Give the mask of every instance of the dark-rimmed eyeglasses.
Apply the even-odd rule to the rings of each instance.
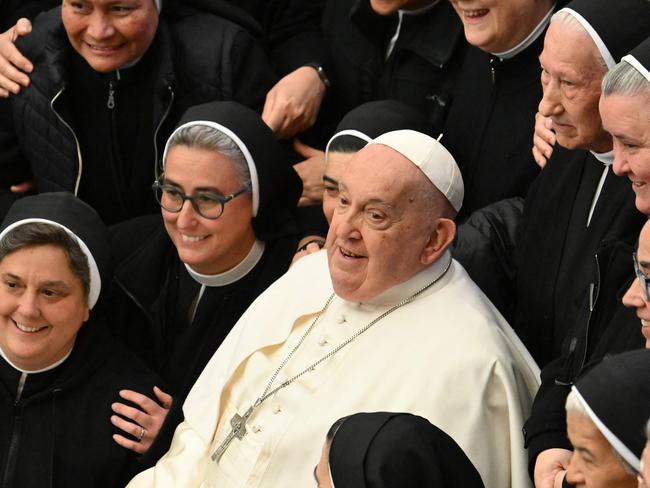
[[[636,252],[632,254],[635,274],[641,286],[643,293],[644,298],[646,302],[650,302],[650,292],[649,288],[650,282],[650,277],[646,277],[641,271],[638,264]]]
[[[193,208],[199,215],[207,219],[216,220],[223,214],[225,204],[248,191],[247,186],[230,195],[223,196],[211,191],[197,191],[191,195],[186,195],[176,186],[162,182],[156,181],[152,186],[156,200],[164,210],[174,213],[180,212],[186,200],[190,201]]]

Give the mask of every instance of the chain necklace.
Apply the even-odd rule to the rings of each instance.
[[[262,393],[242,416],[236,412],[230,421],[231,430],[211,456],[212,461],[218,462],[234,439],[240,440],[247,434],[246,425],[254,410],[258,407],[267,399],[282,389],[288,386],[306,373],[313,370],[319,365],[333,356],[360,336],[378,322],[396,310],[409,303],[445,276],[451,265],[451,258],[442,273],[429,283],[411,295],[405,298],[364,326],[329,352],[294,376],[286,380],[275,388],[271,389],[274,382],[279,374],[312,331],[320,318],[325,312],[335,297],[335,293],[332,293],[309,327],[273,374]]]

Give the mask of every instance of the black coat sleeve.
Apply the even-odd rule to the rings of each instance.
[[[275,70],[279,75],[283,76],[304,65],[313,62],[323,65],[327,65],[326,56],[327,51],[320,27],[324,0],[287,0],[282,3],[276,0],[268,2],[268,14],[265,24],[266,36]]]
[[[244,31],[239,31],[231,50],[230,55],[234,93],[232,98],[237,102],[261,112],[264,105],[266,94],[274,86],[278,79],[273,70],[266,54],[258,43]]]
[[[513,257],[516,244],[516,239],[523,209],[523,198],[513,197],[492,204],[476,211],[464,222],[459,225],[456,238],[451,247],[452,254],[465,268],[471,277],[499,310],[507,320],[513,315],[514,303],[514,283],[516,268]]]

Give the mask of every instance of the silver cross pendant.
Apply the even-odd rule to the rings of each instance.
[[[218,462],[229,446],[232,441],[236,438],[240,440],[247,434],[246,423],[250,417],[253,411],[253,406],[251,406],[242,417],[237,413],[230,419],[231,430],[223,441],[211,456],[212,461]]]

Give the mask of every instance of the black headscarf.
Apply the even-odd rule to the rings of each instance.
[[[343,135],[350,135],[355,136],[367,142],[387,132],[396,130],[409,129],[431,135],[432,126],[424,115],[416,109],[397,100],[380,100],[362,104],[346,114],[337,126],[336,131],[328,143],[328,148],[334,140]]]
[[[230,137],[244,154],[251,171],[253,210],[253,226],[257,239],[268,240],[295,232],[293,225],[292,212],[296,207],[302,191],[301,181],[273,133],[256,112],[235,102],[224,101],[202,104],[189,108],[181,118],[170,138],[183,126],[198,125],[205,125],[216,129]],[[165,162],[168,149],[166,145],[163,160]]]
[[[623,60],[633,66],[638,72],[644,76],[650,84],[650,36],[645,41],[635,48],[627,55],[623,57]]]
[[[639,472],[640,468],[639,461],[646,442],[645,433],[645,426],[650,416],[650,350],[641,349],[607,357],[575,383],[573,390],[586,408],[590,418],[615,450],[633,467]]]
[[[587,30],[599,49],[610,70],[626,54],[646,38],[650,32],[650,0],[573,0],[562,10],[570,10],[573,15]],[[589,32],[588,25],[592,28],[596,35],[602,42],[611,56],[607,56],[594,36],[594,32]],[[583,20],[588,24],[584,25]]]
[[[0,227],[0,239],[12,229],[24,223],[35,222],[44,222],[60,226],[76,239],[89,262],[90,275],[89,307],[93,307],[99,296],[102,284],[108,282],[109,247],[106,227],[96,211],[71,193],[65,192],[43,193],[19,199],[11,206]]]
[[[375,412],[371,413],[359,413],[348,417],[334,434],[329,453],[330,469],[335,488],[403,488],[407,487],[430,488],[484,488],[479,474],[465,454],[451,437],[422,417],[404,413]]]

